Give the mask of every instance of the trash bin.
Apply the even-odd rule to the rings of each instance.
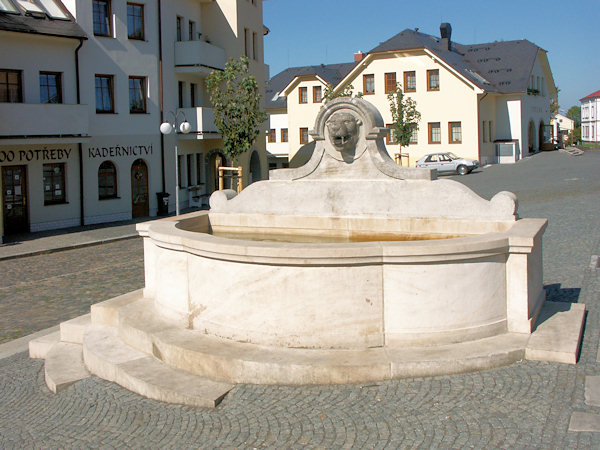
[[[169,198],[170,194],[165,192],[158,192],[156,193],[157,197],[157,216],[167,216],[168,214],[168,210]]]

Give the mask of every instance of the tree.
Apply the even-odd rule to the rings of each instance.
[[[567,117],[575,121],[575,127],[579,127],[581,123],[581,110],[580,106],[573,106],[569,108],[567,112]]]
[[[227,62],[223,71],[213,71],[207,78],[207,86],[214,111],[214,118],[215,124],[222,136],[224,152],[233,159],[239,155],[249,150],[259,134],[262,123],[268,119],[265,112],[260,110],[260,94],[258,94],[258,84],[253,75],[249,74],[249,60],[245,57],[241,57],[237,60],[232,59]]]
[[[552,116],[556,115],[559,111],[558,94],[561,90],[556,85],[557,96],[551,99],[550,110],[550,112]]]
[[[353,85],[349,84],[344,85],[340,90],[334,92],[334,87],[331,83],[327,83],[324,91],[323,98],[324,104],[336,98],[343,97],[352,97]],[[363,96],[362,92],[358,92],[355,96],[359,98]]]
[[[421,119],[421,115],[416,108],[416,102],[411,97],[405,96],[402,90],[401,84],[397,83],[395,91],[388,93],[387,97],[390,103],[390,110],[392,117],[391,131],[394,135],[395,140],[401,147],[409,145],[413,130],[418,130],[419,126],[418,123]]]

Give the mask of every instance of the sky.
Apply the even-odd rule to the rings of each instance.
[[[263,4],[264,23],[271,31],[264,39],[265,63],[269,65],[271,77],[289,67],[347,62],[352,62],[354,53],[360,50],[366,52],[405,29],[419,28],[420,32],[438,36],[441,22],[449,22],[452,26],[452,40],[462,44],[469,44],[508,40],[527,39],[547,51],[556,86],[560,89],[559,96],[560,109],[565,110],[574,105],[579,105],[579,99],[600,89],[600,0],[477,0],[297,0],[265,0]]]

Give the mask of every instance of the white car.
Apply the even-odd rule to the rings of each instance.
[[[417,161],[416,167],[427,168],[433,168],[438,170],[438,172],[455,172],[461,175],[466,175],[479,166],[479,161],[466,158],[462,158],[450,152],[443,152],[441,153],[435,153],[426,155]]]

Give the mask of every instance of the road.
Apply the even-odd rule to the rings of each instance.
[[[497,369],[459,375],[389,381],[363,385],[298,387],[237,385],[215,410],[163,404],[139,396],[94,376],[55,396],[43,384],[43,363],[21,354],[0,360],[0,448],[40,447],[173,448],[195,447],[222,448],[395,448],[399,447],[488,448],[599,448],[600,433],[568,432],[570,416],[575,411],[600,414],[600,409],[584,404],[584,380],[587,375],[600,375],[600,364],[596,361],[600,331],[600,277],[590,266],[590,256],[600,254],[600,152],[589,152],[577,158],[554,152],[539,154],[511,166],[493,166],[456,179],[468,185],[487,199],[500,190],[511,190],[519,196],[521,217],[548,217],[550,221],[544,239],[544,280],[550,301],[578,301],[587,304],[588,313],[580,361],[577,365],[524,361]],[[137,239],[103,246],[1,262],[0,322],[6,338],[52,325],[64,319],[85,312],[89,304],[142,286],[141,242]]]

